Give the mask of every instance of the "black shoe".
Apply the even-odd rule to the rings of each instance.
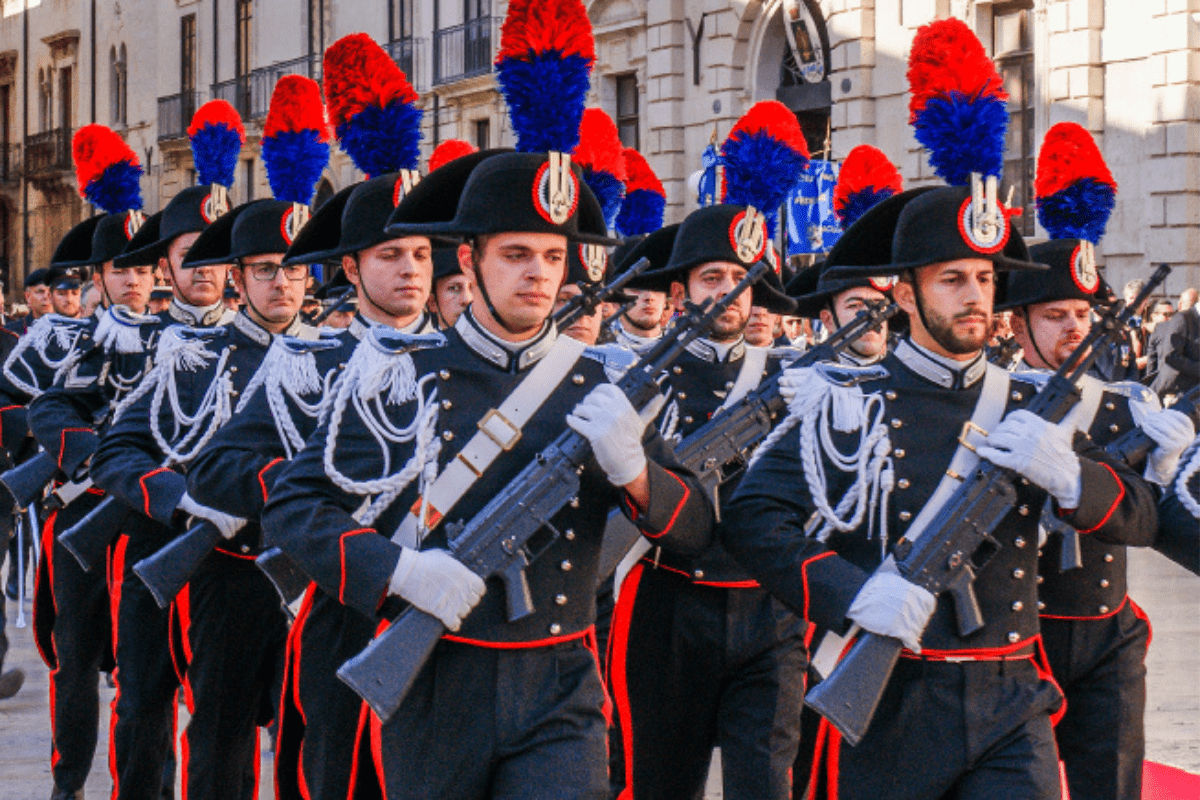
[[[15,695],[20,689],[25,679],[25,674],[19,667],[0,674],[0,700],[7,699]]]
[[[72,792],[55,787],[52,793],[50,800],[84,800],[84,790],[82,789]]]

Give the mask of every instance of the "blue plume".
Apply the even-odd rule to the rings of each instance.
[[[583,173],[583,178],[599,202],[608,228],[612,228],[619,212],[624,194],[624,182],[606,172],[593,170],[584,168]]]
[[[1039,221],[1053,239],[1082,239],[1095,243],[1103,237],[1107,222],[1115,206],[1115,191],[1112,185],[1092,178],[1084,178],[1053,194],[1035,201]]]
[[[766,216],[770,236],[774,236],[779,207],[799,182],[808,160],[804,155],[781,145],[777,140],[760,131],[727,138],[722,147],[722,161],[725,165],[725,196],[721,202],[739,205],[752,205]],[[753,170],[731,169],[730,165],[753,165]]]
[[[422,111],[414,103],[394,102],[386,106],[368,105],[347,121],[336,127],[336,135],[342,148],[351,158],[359,169],[368,175],[374,177],[401,169],[417,169],[419,165]]]
[[[309,129],[297,131],[283,131],[262,140],[262,157],[274,198],[308,205],[312,199],[315,188],[329,159],[330,151],[328,143],[320,140],[320,131]]]
[[[623,201],[615,223],[616,230],[623,236],[627,237],[650,233],[662,227],[665,208],[665,197],[661,194],[648,190],[633,190],[628,193]]]
[[[108,213],[118,213],[132,209],[140,209],[143,205],[140,189],[140,181],[143,171],[140,166],[124,161],[112,164],[105,169],[100,179],[94,181],[84,189],[84,196],[90,202]]]
[[[930,163],[938,175],[949,184],[955,186],[969,185],[971,172],[998,177],[1002,174],[1008,116],[1005,100],[994,96],[979,96],[972,98],[955,91],[944,97],[930,97],[913,122],[915,138],[928,150]]]
[[[873,187],[869,187],[848,195],[846,201],[839,211],[841,226],[843,230],[847,229],[866,212],[879,203],[895,194],[890,188],[877,189]]]
[[[590,86],[591,60],[579,55],[565,55],[560,51],[547,51],[525,59],[505,58],[496,61],[497,79],[509,107],[509,113],[516,139],[516,149],[521,152],[573,152],[579,143],[579,131],[585,98]],[[562,87],[548,97],[545,89],[549,86]]]
[[[191,137],[191,143],[198,185],[217,183],[228,187],[233,184],[242,142],[241,133],[224,125],[210,125],[204,126]]]

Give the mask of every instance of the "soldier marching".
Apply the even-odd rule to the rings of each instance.
[[[64,236],[44,276],[47,309],[33,323],[3,330],[0,500],[20,531],[9,575],[35,557],[34,635],[50,674],[51,799],[82,798],[100,735],[100,673],[114,680],[108,763],[115,798],[206,797],[258,797],[261,729],[270,729],[278,798],[689,798],[701,795],[717,747],[727,798],[850,797],[1141,797],[1148,620],[1126,590],[1126,548],[1147,546],[1200,573],[1200,460],[1195,392],[1164,409],[1147,389],[1084,374],[1127,320],[1094,259],[1117,188],[1093,140],[1077,125],[1054,126],[1038,159],[1038,217],[1052,240],[1028,247],[1002,198],[1004,91],[979,42],[954,18],[920,29],[911,54],[912,123],[941,183],[907,190],[884,154],[864,145],[848,156],[833,199],[844,230],[825,260],[793,275],[775,248],[778,211],[809,160],[796,116],[772,100],[751,106],[720,147],[723,190],[718,201],[664,226],[665,191],[642,155],[622,148],[608,116],[585,106],[595,47],[580,0],[511,0],[495,65],[517,146],[480,152],[462,142],[444,143],[421,173],[419,97],[387,53],[363,33],[339,39],[324,55],[323,84],[290,75],[276,85],[261,142],[272,196],[231,207],[228,197],[245,132],[234,108],[218,100],[199,109],[189,128],[198,180],[151,217],[141,211],[138,155],[103,125],[79,130],[73,148],[81,193],[100,211]],[[366,177],[310,209],[333,139]],[[829,339],[806,350],[774,338],[781,317],[819,320]],[[993,314],[1013,311],[1014,369],[988,362]],[[172,283],[167,310],[150,313],[156,273]],[[79,286],[91,279],[101,307],[79,318]],[[0,670],[0,695],[16,693],[24,675]],[[309,269],[320,263],[330,279],[310,297]],[[310,324],[301,307],[316,297],[329,307]],[[230,280],[240,301],[236,312],[224,305]]]

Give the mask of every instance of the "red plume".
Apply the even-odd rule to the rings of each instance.
[[[584,110],[580,128],[580,142],[573,155],[573,160],[582,167],[590,169],[594,172],[604,172],[623,182],[626,178],[626,168],[623,154],[623,150],[615,123],[604,111],[598,108],[588,108]]]
[[[910,123],[915,121],[929,99],[956,92],[968,98],[980,95],[1006,100],[1003,83],[992,60],[988,57],[980,41],[965,23],[955,18],[946,18],[921,27],[913,41],[907,74],[911,94],[910,105]]]
[[[320,89],[316,82],[306,77],[295,75],[281,77],[274,88],[263,132],[263,138],[272,137],[279,133],[312,130],[319,131],[319,141],[328,141],[329,135]]]
[[[633,148],[624,148],[623,153],[627,175],[625,184],[627,193],[639,190],[644,190],[665,196],[665,189],[661,181],[654,172],[646,159],[640,152]]]
[[[477,147],[461,139],[451,139],[443,142],[437,146],[431,155],[428,167],[430,173],[449,162],[466,155],[477,152]]]

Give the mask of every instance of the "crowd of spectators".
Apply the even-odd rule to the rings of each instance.
[[[1136,314],[1130,326],[1130,342],[1135,358],[1136,372],[1128,377],[1138,379],[1159,395],[1167,404],[1200,383],[1200,307],[1197,303],[1198,290],[1190,287],[1181,292],[1176,301],[1165,297],[1148,301]],[[1124,286],[1124,295],[1127,302],[1132,302],[1145,283],[1135,279]]]

